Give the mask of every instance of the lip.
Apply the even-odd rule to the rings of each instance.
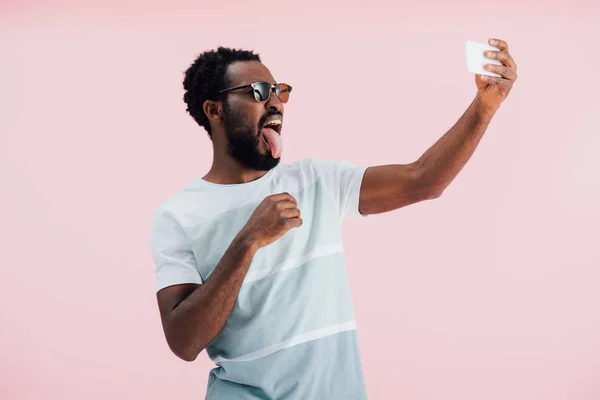
[[[280,134],[282,126],[283,120],[281,116],[272,116],[268,118],[263,125],[262,128],[264,128],[271,122],[276,120],[281,122],[282,123],[270,129],[272,129],[276,131],[279,135]]]

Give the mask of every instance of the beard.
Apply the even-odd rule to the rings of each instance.
[[[267,171],[272,169],[279,164],[281,158],[274,158],[269,149],[265,154],[261,153],[260,146],[261,135],[257,134],[262,130],[262,126],[265,120],[274,113],[269,113],[262,117],[257,127],[255,126],[240,113],[230,108],[229,104],[226,100],[223,104],[224,112],[224,128],[227,141],[227,146],[228,154],[239,163],[251,169],[261,171]]]

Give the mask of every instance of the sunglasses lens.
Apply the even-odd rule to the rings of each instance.
[[[289,99],[290,94],[291,90],[291,86],[283,83],[279,84],[277,88],[277,92],[278,96],[282,102],[282,103],[286,103]]]
[[[260,102],[264,102],[268,100],[270,96],[271,90],[271,84],[264,82],[257,82],[252,84],[253,92],[256,101]],[[279,98],[283,103],[287,103],[290,93],[292,89],[289,85],[282,83],[277,85],[276,93]]]
[[[270,92],[270,86],[268,83],[264,82],[259,82],[254,84],[253,83],[253,88],[254,96],[257,101],[262,102],[268,100]]]

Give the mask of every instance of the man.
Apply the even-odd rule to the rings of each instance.
[[[503,40],[490,40],[490,44],[500,49],[485,56],[501,61],[502,65],[489,64],[486,69],[501,74],[501,78],[476,75],[476,96],[456,125],[412,164],[363,167],[340,162],[309,159],[280,165],[284,105],[293,93],[290,85],[278,83],[257,55],[252,52],[223,48],[200,55],[186,72],[184,83],[187,111],[208,133],[213,143],[213,163],[208,173],[165,201],[154,213],[151,246],[156,266],[157,298],[166,339],[174,354],[186,361],[193,361],[204,348],[217,367],[210,372],[207,399],[366,399],[366,393],[359,354],[354,316],[345,267],[340,225],[343,218],[388,212],[414,203],[439,197],[470,158],[493,116],[509,93],[517,77],[515,64]]]

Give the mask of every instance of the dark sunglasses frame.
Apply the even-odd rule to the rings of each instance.
[[[243,85],[225,89],[219,91],[218,94],[249,87],[253,88],[252,92],[256,101],[261,102],[265,102],[269,100],[272,92],[274,92],[281,102],[285,103],[288,101],[284,101],[280,98],[282,93],[291,93],[292,88],[289,84],[283,83],[272,84],[262,81],[258,82],[254,82],[250,84]],[[269,89],[267,98],[263,100],[259,97],[261,92],[256,87],[260,85],[268,85]],[[281,91],[281,85],[286,85],[287,89]]]

